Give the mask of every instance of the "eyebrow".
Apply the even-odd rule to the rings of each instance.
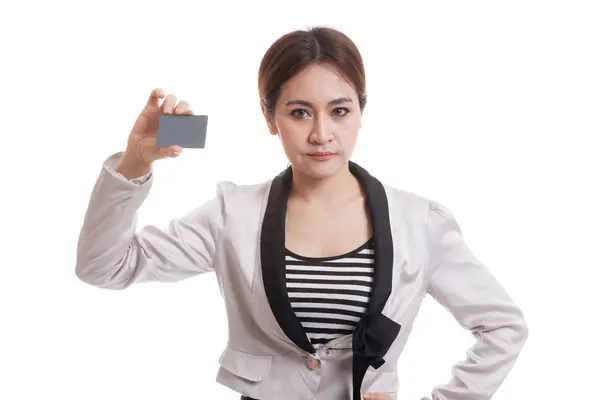
[[[291,100],[286,103],[286,106],[295,105],[302,105],[310,107],[314,105],[310,102],[305,100]],[[331,105],[336,105],[346,103],[351,103],[353,102],[351,98],[345,97],[341,97],[343,98],[338,98],[330,101],[328,104]]]

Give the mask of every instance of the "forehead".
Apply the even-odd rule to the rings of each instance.
[[[316,103],[326,103],[333,99],[344,97],[349,97],[353,99],[357,99],[357,95],[352,85],[332,66],[324,64],[312,64],[303,70],[284,84],[281,89],[280,96],[280,100],[284,102],[291,100],[305,100]]]

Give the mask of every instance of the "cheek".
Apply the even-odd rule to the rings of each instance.
[[[295,121],[288,119],[277,120],[277,127],[283,144],[287,147],[296,147],[304,145],[307,139],[310,134],[310,129],[309,124]]]
[[[344,145],[353,146],[357,139],[357,136],[360,129],[360,119],[356,118],[350,118],[341,120],[335,127],[334,132],[336,137],[338,141]]]

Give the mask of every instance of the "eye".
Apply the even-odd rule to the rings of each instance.
[[[335,108],[333,113],[336,117],[337,116],[341,117],[349,113],[349,109],[344,107],[337,107],[339,108]]]
[[[309,115],[307,110],[303,109],[295,109],[289,114],[297,118],[302,119],[307,118]]]

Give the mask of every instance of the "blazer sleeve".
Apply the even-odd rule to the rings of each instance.
[[[212,270],[218,238],[224,222],[223,197],[221,192],[214,198],[179,218],[172,220],[167,227],[160,229],[150,224],[137,231],[138,210],[148,195],[153,181],[151,173],[133,180],[128,180],[114,170],[122,153],[118,153],[106,159],[91,194],[77,246],[76,275],[81,281],[97,287],[109,289],[123,289],[135,283],[152,281],[173,282]]]
[[[429,224],[430,252],[428,293],[439,303],[450,312],[459,324],[472,332],[476,339],[475,343],[467,352],[466,358],[453,366],[451,379],[448,383],[435,387],[432,392],[432,400],[490,400],[509,373],[516,361],[527,339],[528,331],[522,312],[511,299],[503,287],[484,265],[475,257],[463,239],[461,230],[452,212],[441,204],[430,201]]]

